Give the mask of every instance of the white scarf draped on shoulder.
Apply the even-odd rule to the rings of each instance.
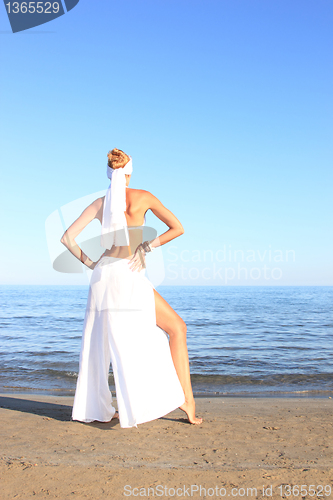
[[[132,159],[130,156],[130,161],[122,168],[114,169],[108,166],[107,167],[107,175],[110,180],[110,185],[106,192],[104,203],[103,211],[101,235],[101,246],[110,250],[113,245],[118,246],[129,246],[129,239],[127,223],[125,215],[126,207],[126,181],[125,174],[131,174],[133,169],[132,164]]]

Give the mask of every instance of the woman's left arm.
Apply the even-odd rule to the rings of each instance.
[[[96,263],[91,260],[81,249],[76,243],[75,239],[82,231],[92,220],[96,218],[100,210],[102,210],[103,204],[103,198],[98,198],[82,212],[82,213],[65,232],[60,240],[76,258],[86,265],[89,269],[94,269]]]

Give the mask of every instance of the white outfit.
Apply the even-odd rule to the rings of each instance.
[[[120,423],[120,427],[130,427],[159,418],[174,410],[185,402],[185,396],[175,369],[171,355],[167,334],[156,325],[154,287],[145,275],[145,269],[132,271],[129,267],[129,259],[119,259],[104,256],[95,267],[91,278],[83,330],[79,372],[72,414],[72,419],[87,422],[96,420],[105,422],[110,421],[116,411],[112,404],[112,397],[108,384],[108,375],[111,360],[113,370]]]

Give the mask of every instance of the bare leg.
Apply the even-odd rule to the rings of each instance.
[[[186,337],[187,329],[186,324],[182,319],[156,290],[154,290],[155,299],[156,321],[157,325],[165,331],[169,336],[169,343],[172,357],[176,371],[185,395],[185,403],[180,408],[187,414],[189,422],[193,424],[201,424],[203,419],[195,417],[195,404],[190,377],[190,371]]]

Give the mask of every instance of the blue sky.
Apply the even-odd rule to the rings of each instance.
[[[105,169],[107,152],[115,146],[133,156],[133,172],[130,187],[151,190],[183,223],[186,233],[156,251],[164,266],[163,285],[333,285],[332,244],[332,22],[333,6],[331,1],[205,0],[124,0],[120,2],[81,0],[73,10],[52,22],[24,32],[11,34],[4,6],[0,6],[1,68],[1,229],[0,284],[87,284],[87,275],[59,273],[52,269],[48,245],[54,245],[45,231],[45,221],[55,211],[66,205],[70,207],[64,224],[73,222],[80,214],[83,201],[109,187]],[[168,228],[151,213],[146,221],[161,234]],[[54,242],[63,234],[55,223],[53,232]],[[100,228],[93,223],[91,230],[98,234]]]

